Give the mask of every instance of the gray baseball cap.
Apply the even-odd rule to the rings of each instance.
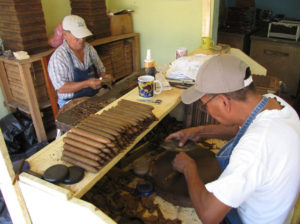
[[[251,84],[253,81],[251,76],[244,81],[246,70],[249,66],[238,58],[230,54],[219,54],[221,55],[216,55],[206,61],[200,68],[196,76],[195,85],[184,91],[181,96],[183,103],[190,104],[198,100],[202,97],[207,94],[216,94],[227,93],[239,90]]]

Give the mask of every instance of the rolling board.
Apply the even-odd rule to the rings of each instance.
[[[165,151],[158,155],[155,159],[151,167],[151,175],[154,181],[155,185],[155,190],[157,194],[167,201],[175,205],[186,207],[193,207],[189,195],[187,186],[184,175],[178,172],[174,175],[171,174],[175,172],[172,166],[172,162],[178,152],[176,151]],[[198,166],[198,171],[200,176],[204,183],[207,183],[217,179],[221,173],[221,169],[217,160],[214,153],[206,149],[200,148],[185,152],[195,160]]]

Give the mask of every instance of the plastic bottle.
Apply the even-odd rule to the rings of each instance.
[[[153,59],[152,60],[151,51],[150,49],[147,49],[147,55],[145,60],[144,61],[145,70],[147,75],[155,76],[156,71],[155,67],[155,63]]]

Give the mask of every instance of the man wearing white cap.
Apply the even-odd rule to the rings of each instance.
[[[62,24],[64,40],[62,45],[57,48],[51,57],[49,62],[48,69],[52,83],[58,94],[58,103],[60,107],[72,99],[87,96],[92,96],[97,93],[102,85],[101,81],[98,77],[113,79],[111,75],[105,73],[105,69],[95,49],[85,41],[85,38],[92,35],[91,31],[87,27],[83,18],[76,15],[69,15],[64,18]]]
[[[178,139],[180,147],[188,140],[198,141],[202,138],[215,137],[234,137],[220,151],[216,156],[223,171],[219,178],[212,182],[204,184],[198,174],[197,165],[193,159],[183,152],[178,153],[173,161],[173,168],[184,174],[188,187],[191,200],[198,215],[203,223],[244,223],[248,224],[273,223],[285,223],[296,201],[300,186],[300,123],[298,115],[293,108],[282,99],[272,94],[262,96],[255,90],[249,68],[244,62],[229,54],[214,56],[202,65],[196,77],[196,84],[182,94],[182,102],[189,104],[201,99],[201,108],[219,121],[220,125],[209,125],[183,129],[168,136],[165,140]]]

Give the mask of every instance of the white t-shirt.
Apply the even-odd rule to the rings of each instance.
[[[281,110],[266,110],[259,113],[233,151],[228,165],[219,178],[211,183],[206,184],[207,190],[215,195],[218,200],[231,207],[238,208],[238,212],[244,224],[277,223],[283,223],[296,202],[300,186],[300,121],[298,116],[294,109],[283,100],[276,96],[277,100],[285,107]],[[272,94],[266,94],[267,97],[276,97]]]

